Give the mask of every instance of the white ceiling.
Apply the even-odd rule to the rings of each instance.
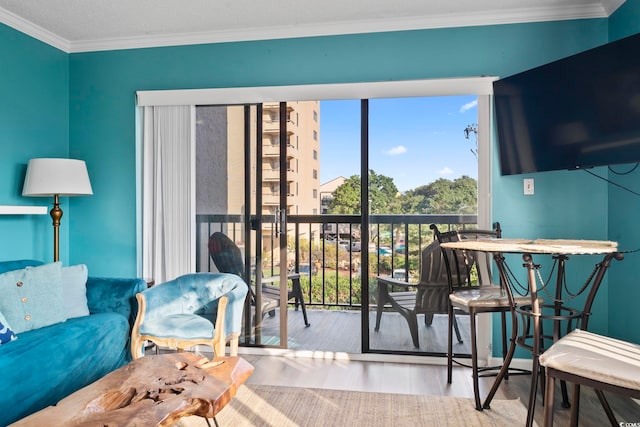
[[[245,40],[250,40],[432,28],[607,17],[626,0],[312,0],[47,0],[0,0],[0,22],[24,32],[66,52],[76,52]]]

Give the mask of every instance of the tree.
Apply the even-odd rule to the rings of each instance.
[[[467,176],[463,176],[452,180],[441,178],[425,186],[419,187],[414,190],[416,194],[425,196],[421,208],[425,210],[419,213],[440,214],[476,213],[477,209],[477,181],[473,178]]]
[[[400,199],[398,190],[392,178],[382,175],[378,175],[373,170],[369,170],[369,204],[371,213],[400,213]],[[360,198],[361,184],[359,175],[353,175],[335,190],[334,197],[330,202],[328,208],[328,212],[332,214],[357,214],[361,213],[361,203]]]

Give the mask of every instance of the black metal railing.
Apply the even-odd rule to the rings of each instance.
[[[368,234],[362,232],[361,215],[291,215],[287,217],[287,260],[282,264],[279,259],[280,240],[274,215],[246,218],[242,215],[196,215],[197,232],[196,237],[196,271],[216,271],[208,252],[208,238],[215,231],[224,232],[243,249],[246,236],[245,229],[250,228],[249,238],[253,248],[258,241],[261,247],[260,256],[248,258],[254,272],[257,259],[265,276],[277,275],[281,268],[301,273],[301,282],[307,306],[318,306],[324,308],[358,309],[362,306],[361,293],[362,285],[376,286],[375,277],[381,275],[390,275],[408,280],[416,278],[420,270],[420,251],[434,240],[429,224],[435,223],[442,229],[474,227],[477,223],[477,215],[369,215]],[[368,262],[369,279],[364,281],[361,275],[362,262]],[[368,241],[362,242],[362,234],[369,235]],[[369,295],[376,295],[370,288]]]

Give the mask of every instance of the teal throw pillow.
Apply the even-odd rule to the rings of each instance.
[[[88,277],[88,270],[86,265],[81,264],[67,267],[62,267],[62,273],[61,280],[65,314],[67,319],[89,315],[89,312],[86,293],[86,285]]]
[[[17,339],[17,337],[0,311],[0,345],[4,344]]]
[[[61,322],[66,320],[63,303],[61,279],[62,267],[60,261],[55,263],[15,270],[0,274],[0,310],[4,315],[9,324],[13,326],[13,331],[17,334]]]

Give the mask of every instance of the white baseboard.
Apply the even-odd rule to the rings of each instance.
[[[250,347],[240,346],[238,350],[239,355],[251,355],[281,357],[298,358],[308,358],[322,360],[347,360],[373,362],[381,362],[438,365],[445,366],[448,360],[444,357],[409,355],[386,354],[372,353],[355,353],[324,351],[281,349],[260,347]],[[516,359],[512,359],[511,366],[518,369],[531,370],[532,359]],[[503,361],[499,358],[491,357],[488,362],[484,361],[479,362],[479,366],[497,366]],[[196,346],[196,351],[204,354],[213,352],[209,346]]]

